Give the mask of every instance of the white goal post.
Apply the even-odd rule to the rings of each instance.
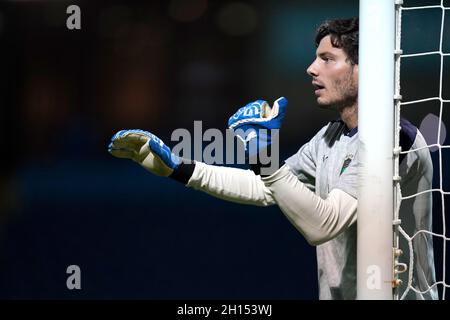
[[[394,186],[393,180],[394,172],[394,90],[395,0],[360,0],[359,51],[359,91],[358,102],[359,108],[358,125],[359,147],[358,151],[360,164],[359,173],[357,230],[358,234],[357,245],[357,299],[393,299],[392,281],[393,259],[392,253],[393,248]]]

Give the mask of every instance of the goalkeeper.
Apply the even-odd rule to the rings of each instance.
[[[286,160],[284,165],[272,174],[265,175],[261,166],[255,165],[249,170],[209,165],[201,162],[188,161],[175,156],[167,146],[153,134],[140,130],[124,130],[114,134],[108,151],[116,157],[132,159],[154,174],[172,178],[190,187],[229,201],[260,206],[277,205],[308,242],[317,247],[317,256],[320,299],[356,299],[356,229],[358,150],[357,126],[358,114],[358,19],[325,21],[318,29],[316,36],[316,58],[306,71],[311,77],[317,102],[320,107],[338,111],[340,119],[327,124],[295,154]],[[271,147],[270,131],[280,129],[286,111],[287,99],[279,98],[270,109],[265,101],[258,100],[238,110],[229,120],[228,124],[238,137],[247,144],[246,157],[258,161],[260,153]],[[406,299],[437,299],[437,287],[430,288],[435,281],[432,240],[428,235],[421,233],[413,241],[415,265],[412,284],[416,289],[427,292],[423,294],[410,290]],[[402,188],[408,195],[431,187],[432,164],[430,155],[426,148],[405,155],[401,158]],[[400,213],[406,231],[411,234],[418,230],[431,230],[431,195],[417,196],[411,205]],[[400,141],[404,151],[427,145],[420,132],[408,121],[402,119]],[[251,142],[256,148],[250,149]]]

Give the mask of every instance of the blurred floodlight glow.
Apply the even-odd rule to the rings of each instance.
[[[446,137],[446,129],[445,125],[439,118],[439,117],[431,113],[429,113],[422,121],[419,130],[423,135],[428,145],[435,144],[438,142],[437,131],[438,133],[439,122],[441,126],[441,128],[439,140],[439,144],[443,145],[445,141]],[[438,150],[438,146],[430,147],[430,151],[433,152]]]
[[[234,2],[223,6],[219,12],[217,18],[217,23],[220,29],[226,34],[234,36],[242,36],[247,35],[255,31],[257,24],[257,14],[253,6],[245,3],[238,2]]]
[[[207,0],[172,0],[169,5],[168,9],[168,13],[171,18],[177,21],[184,22],[190,22],[195,20],[201,17],[205,12],[207,8]]]

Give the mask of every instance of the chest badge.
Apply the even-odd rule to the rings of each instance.
[[[350,154],[346,155],[346,156],[342,166],[340,173],[341,176],[343,174],[348,167],[353,159],[353,154]]]

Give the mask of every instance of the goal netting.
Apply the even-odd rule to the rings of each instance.
[[[409,0],[397,1],[395,2],[396,30],[395,53],[395,89],[394,98],[395,104],[394,171],[394,247],[402,250],[403,254],[394,249],[393,261],[394,265],[394,299],[435,298],[445,299],[448,285],[446,274],[447,255],[449,240],[446,227],[450,208],[450,146],[446,138],[446,124],[450,126],[450,1],[438,0],[425,0],[419,1]],[[402,170],[401,161],[410,161],[412,166],[415,155],[425,150],[429,152],[433,166],[431,188],[424,189],[420,186],[415,190],[407,190],[402,184]],[[408,145],[409,149],[405,150],[405,130],[402,126],[404,117],[418,127],[425,140],[425,146]],[[432,225],[419,229],[406,225],[404,215],[414,215],[416,225],[427,224],[417,211],[428,210],[426,202],[432,203]],[[429,274],[430,270],[425,269],[421,266],[427,264],[434,260],[435,277]],[[431,243],[434,248],[424,257],[417,256],[417,251],[428,251]],[[416,172],[421,172],[419,167]]]

